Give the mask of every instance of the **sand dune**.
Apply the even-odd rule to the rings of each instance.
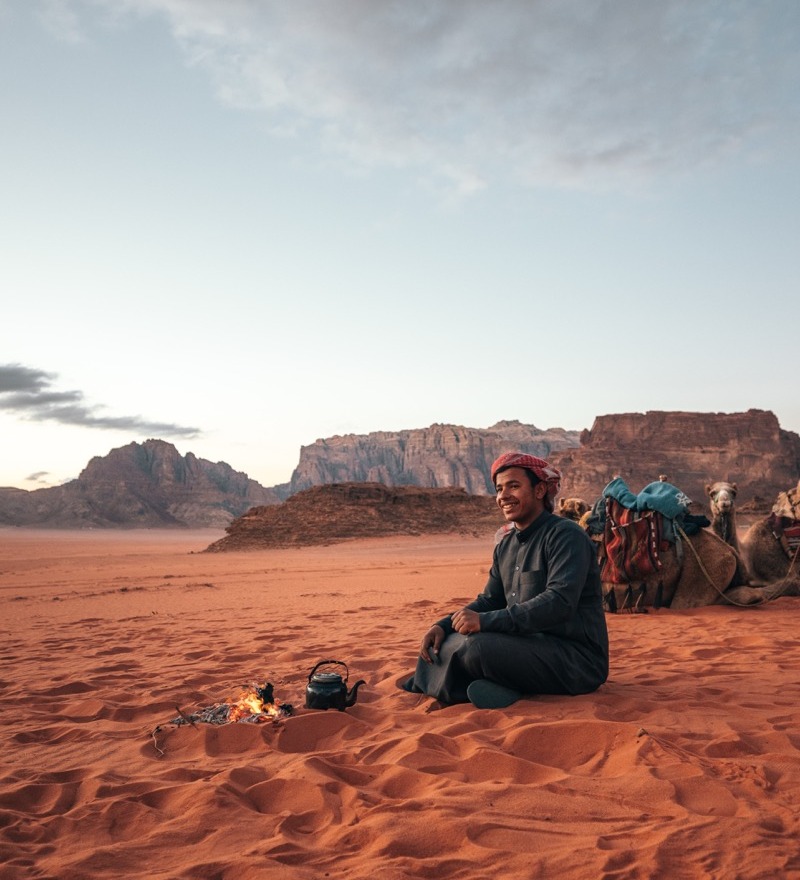
[[[800,634],[800,599],[786,598],[753,610],[721,607],[609,617],[612,651],[611,678],[596,695],[528,698],[503,711],[448,707],[399,691],[395,683],[413,669],[418,641],[432,619],[472,598],[483,587],[493,536],[376,539],[308,549],[201,554],[221,532],[53,532],[1,530],[0,539],[2,754],[0,774],[0,878],[382,878],[566,877],[571,878],[800,878]],[[234,699],[242,683],[272,681],[278,701],[294,704],[295,715],[265,724],[174,725],[175,714]],[[345,660],[354,679],[366,679],[355,706],[343,712],[304,709],[308,673],[324,657]]]

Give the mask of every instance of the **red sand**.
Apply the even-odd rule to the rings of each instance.
[[[595,694],[572,698],[534,696],[503,710],[481,711],[465,705],[430,711],[431,700],[399,691],[395,683],[413,669],[419,639],[432,620],[476,595],[483,586],[493,541],[443,536],[362,541],[312,549],[202,555],[218,532],[49,532],[0,529],[2,768],[0,772],[0,878],[381,878],[742,878],[800,877],[800,599],[784,598],[760,608],[713,608],[609,617],[613,664],[609,682]],[[241,683],[273,681],[277,700],[294,704],[297,715],[264,725],[173,726],[177,705],[186,713],[236,697]],[[310,667],[325,657],[345,660],[354,679],[367,679],[355,706],[343,712],[305,710],[304,693]]]

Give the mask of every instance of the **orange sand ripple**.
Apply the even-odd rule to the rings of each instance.
[[[799,598],[784,598],[762,608],[712,608],[608,617],[612,649],[611,679],[595,694],[578,697],[532,697],[498,712],[456,706],[433,710],[431,700],[399,691],[395,683],[412,671],[420,636],[431,622],[481,591],[492,552],[492,536],[375,539],[300,550],[202,554],[220,532],[52,532],[0,529],[2,759],[0,763],[0,878],[332,878],[393,880],[501,877],[622,878],[787,878],[800,876],[800,671]],[[274,723],[182,726],[168,724],[178,714],[235,698],[242,683],[272,681],[278,701],[293,703],[297,714]],[[365,678],[356,705],[344,712],[306,710],[303,705],[308,672],[318,659],[344,659],[354,679]]]

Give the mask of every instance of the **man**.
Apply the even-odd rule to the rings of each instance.
[[[592,541],[578,524],[553,514],[553,501],[560,487],[560,472],[543,459],[512,451],[500,456],[490,468],[498,505],[512,528],[496,545],[489,577],[483,593],[463,608],[435,623],[423,637],[415,674],[400,686],[407,691],[427,694],[444,703],[472,702],[477,708],[500,708],[511,704],[525,694],[577,694],[595,691],[608,677],[608,639],[598,566]]]

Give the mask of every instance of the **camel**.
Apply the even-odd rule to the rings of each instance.
[[[709,499],[710,510],[712,515],[711,522],[711,530],[733,548],[738,557],[737,567],[731,585],[736,586],[747,584],[749,579],[745,565],[742,558],[742,552],[738,536],[736,519],[735,502],[737,491],[737,484],[725,481],[719,481],[712,484],[706,484],[705,491]]]
[[[639,611],[649,607],[668,607],[675,610],[718,604],[730,604],[741,606],[761,604],[772,597],[767,590],[747,585],[732,586],[739,559],[735,551],[708,528],[703,528],[693,535],[684,534],[680,538],[680,545],[670,545],[658,553],[661,569],[642,578],[635,578],[628,586],[603,580],[603,596],[609,611]]]
[[[582,518],[590,509],[590,505],[582,499],[577,497],[559,498],[559,515],[577,522],[579,522]]]
[[[769,591],[733,581],[741,561],[735,549],[708,527],[711,523],[706,518],[688,514],[691,501],[676,487],[661,478],[634,497],[625,486],[613,481],[604,489],[604,498],[595,504],[591,514],[583,518],[582,523],[598,546],[604,600],[608,611],[642,611],[649,607],[683,609],[715,604],[753,605],[762,603],[773,597]],[[628,500],[628,511],[624,514],[618,506],[611,520],[605,508],[612,498]],[[665,512],[668,504],[677,505],[675,520],[654,511],[654,506]]]
[[[754,581],[763,585],[777,595],[788,596],[800,596],[800,525],[800,480],[794,489],[779,493],[770,515],[753,523],[743,537],[744,556]]]
[[[706,484],[705,489],[706,494],[709,498],[709,504],[712,515],[711,528],[724,541],[740,552],[740,548],[736,531],[735,502],[737,491],[737,484],[724,481],[719,481],[712,484]]]

